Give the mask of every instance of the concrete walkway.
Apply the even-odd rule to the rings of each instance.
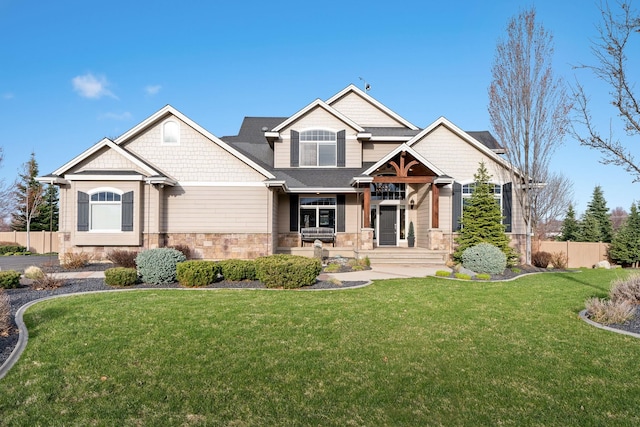
[[[400,278],[407,278],[424,277],[430,275],[434,275],[436,271],[441,270],[452,271],[444,265],[412,265],[390,264],[377,264],[371,266],[371,270],[356,271],[341,273],[324,273],[321,275],[335,278],[341,281],[363,281],[387,279]]]

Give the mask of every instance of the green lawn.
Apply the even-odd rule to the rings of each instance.
[[[640,340],[591,327],[577,318],[586,297],[607,295],[610,281],[624,272],[599,270],[576,273],[535,275],[504,283],[462,282],[434,278],[380,281],[366,288],[323,292],[277,291],[142,291],[76,296],[43,302],[30,308],[24,317],[30,332],[28,347],[16,365],[0,383],[0,425],[79,425],[202,425],[255,426],[276,425],[373,426],[460,425],[567,426],[640,425]]]

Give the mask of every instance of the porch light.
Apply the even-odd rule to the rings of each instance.
[[[411,199],[410,202],[410,209],[413,210],[414,208],[415,203],[414,199]]]

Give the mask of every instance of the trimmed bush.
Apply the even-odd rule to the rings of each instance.
[[[8,270],[4,271],[0,271],[0,288],[7,289],[11,289],[20,287],[20,273],[16,271],[12,270]]]
[[[44,273],[41,268],[40,268],[36,266],[31,266],[27,268],[26,268],[24,272],[24,277],[28,279],[39,279],[43,277],[44,277]]]
[[[553,258],[552,254],[544,251],[539,251],[534,253],[533,253],[531,257],[532,265],[539,268],[544,268],[546,269],[551,262]]]
[[[443,270],[438,270],[437,272],[436,270],[435,276],[440,277],[450,277],[452,272]]]
[[[106,257],[111,262],[117,267],[131,268],[135,269],[136,265],[135,260],[139,252],[134,251],[122,250],[113,250],[108,253]]]
[[[464,267],[476,273],[501,274],[505,270],[507,263],[507,258],[503,251],[498,247],[488,243],[481,243],[479,244],[465,249],[462,254],[462,263]]]
[[[614,303],[623,302],[628,302],[636,305],[640,304],[640,274],[633,274],[624,279],[619,279],[612,282],[612,287],[610,291],[610,298]]]
[[[184,254],[177,250],[172,248],[157,248],[140,252],[136,258],[137,272],[143,282],[151,284],[164,284],[171,283],[176,281],[176,265],[180,262],[187,260]]]
[[[488,274],[484,273],[480,273],[475,276],[476,279],[481,280],[490,280],[491,278],[492,277]]]
[[[278,288],[293,289],[314,284],[319,273],[322,267],[319,259],[299,256],[278,254],[257,258],[255,261],[257,278],[268,288]]]
[[[26,251],[26,247],[20,245],[16,243],[10,242],[0,242],[0,255],[22,253]]]
[[[135,285],[138,279],[137,272],[136,268],[121,267],[108,268],[104,273],[105,277],[105,284],[112,286],[130,286]]]
[[[220,267],[217,262],[213,261],[197,260],[188,260],[177,264],[177,269],[176,276],[179,283],[183,286],[193,287],[198,286],[205,286],[215,282],[217,279],[220,272]]]
[[[246,260],[231,259],[217,262],[221,269],[221,274],[225,280],[233,281],[252,280],[256,280],[256,269],[254,261]]]
[[[454,273],[454,277],[461,280],[471,280],[471,276],[467,274],[463,273]]]

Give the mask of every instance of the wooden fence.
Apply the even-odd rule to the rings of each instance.
[[[30,235],[30,248],[28,248],[31,252],[40,254],[52,252],[58,252],[58,232],[40,231],[33,231],[29,233]],[[27,236],[27,232],[17,232],[0,232],[0,242],[12,242],[26,247]]]
[[[599,262],[607,259],[607,251],[610,244],[604,243],[580,242],[541,241],[532,243],[534,251],[538,250],[553,253],[561,252],[567,255],[569,268],[592,267]]]

